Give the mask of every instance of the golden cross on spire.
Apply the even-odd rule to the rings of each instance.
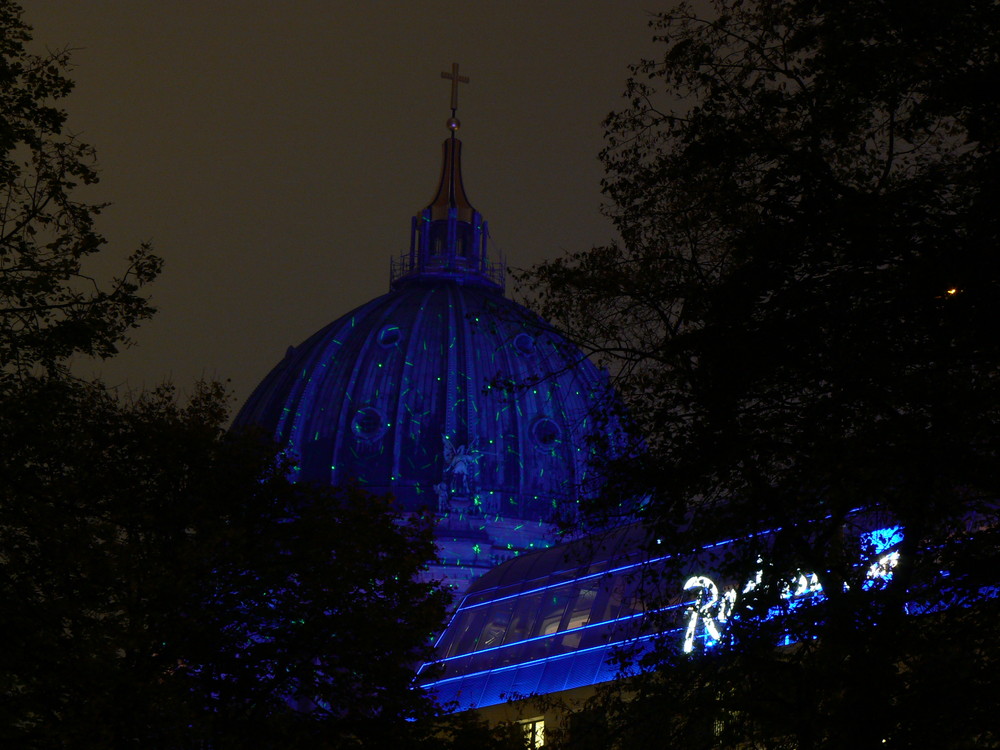
[[[451,108],[453,117],[457,109],[458,97],[458,83],[468,83],[470,79],[466,76],[460,76],[458,73],[459,67],[458,63],[453,62],[451,73],[444,72],[440,73],[442,78],[451,80]]]

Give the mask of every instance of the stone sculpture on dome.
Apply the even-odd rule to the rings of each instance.
[[[475,438],[469,446],[462,445],[455,447],[452,442],[447,436],[443,435],[444,481],[452,493],[468,496],[472,489],[470,483],[470,475],[475,473],[478,462],[483,453],[476,448],[477,442]]]

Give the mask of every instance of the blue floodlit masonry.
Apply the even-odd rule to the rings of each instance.
[[[504,264],[490,259],[488,225],[468,201],[461,176],[461,142],[453,135],[444,142],[441,178],[434,199],[412,220],[409,249],[391,264],[391,291],[352,311],[292,348],[257,388],[235,419],[235,429],[257,424],[275,436],[297,460],[300,479],[335,484],[353,482],[375,493],[393,493],[406,512],[436,512],[440,566],[434,571],[462,591],[475,576],[524,551],[548,547],[554,542],[552,518],[571,516],[576,505],[592,488],[590,451],[618,441],[616,428],[603,427],[593,419],[610,394],[606,376],[535,314],[503,296]]]

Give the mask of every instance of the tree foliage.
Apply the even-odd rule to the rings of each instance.
[[[80,188],[98,181],[93,148],[65,131],[66,113],[57,106],[74,86],[66,75],[70,53],[66,50],[39,55],[27,52],[31,29],[21,20],[22,8],[9,0],[1,0],[0,5],[0,377],[64,369],[66,358],[76,353],[106,357],[114,354],[120,344],[127,343],[127,332],[153,311],[138,290],[157,275],[161,261],[144,246],[131,255],[127,269],[103,288],[86,273],[85,260],[106,247],[106,239],[96,230],[95,221],[104,205],[85,202],[78,195]]]
[[[394,737],[416,739],[436,713],[426,696],[412,689],[413,672],[443,616],[444,593],[415,579],[434,552],[430,529],[420,523],[400,524],[390,502],[355,490],[318,489],[292,484],[274,449],[252,438],[226,435],[221,426],[225,411],[219,387],[204,388],[186,406],[178,406],[168,388],[124,405],[101,388],[47,381],[20,386],[19,398],[0,400],[0,543],[4,612],[0,738],[10,747],[204,747],[339,746]]]
[[[5,605],[0,620],[0,746],[23,748],[186,748],[419,746],[437,731],[439,711],[425,694],[413,688],[413,676],[444,616],[445,592],[416,579],[435,552],[429,527],[420,519],[403,522],[389,498],[375,498],[354,488],[318,488],[290,483],[288,462],[276,447],[256,436],[226,434],[227,398],[222,384],[201,385],[183,406],[168,386],[131,400],[69,376],[66,359],[76,353],[110,357],[152,309],[140,291],[159,272],[160,260],[140,247],[121,276],[104,289],[88,276],[84,261],[107,247],[95,224],[103,206],[79,199],[80,189],[97,180],[93,149],[65,132],[66,114],[57,105],[71,90],[68,52],[30,54],[30,32],[16,3],[0,0],[0,591]]]
[[[774,530],[739,548],[727,573],[742,582],[766,559],[763,584],[744,604],[727,637],[739,645],[713,657],[679,686],[666,671],[642,683],[665,709],[632,726],[671,725],[688,746],[780,746],[996,746],[989,713],[996,699],[994,602],[983,570],[996,570],[996,523],[1000,350],[996,300],[999,296],[997,87],[1000,82],[1000,7],[993,1],[840,3],[827,0],[718,0],[704,14],[683,3],[654,20],[660,53],[636,65],[627,87],[628,107],[608,117],[604,191],[622,242],[545,263],[523,278],[540,311],[609,366],[644,444],[609,468],[619,480],[598,511],[617,512],[625,497],[644,498],[641,513],[678,552],[737,534]],[[849,529],[858,510],[905,529],[899,568],[884,591],[862,596],[858,579],[864,548]],[[798,647],[775,650],[780,637],[751,610],[778,606],[782,580],[799,570],[816,571],[828,596],[822,608],[790,614],[781,627],[795,629]],[[704,717],[741,716],[713,734]],[[687,675],[684,656],[661,657]]]

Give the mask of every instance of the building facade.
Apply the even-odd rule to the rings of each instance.
[[[330,484],[354,483],[374,493],[393,495],[405,513],[435,515],[439,563],[428,576],[444,580],[461,594],[475,578],[504,561],[533,550],[551,547],[558,539],[556,520],[572,518],[578,503],[596,489],[590,457],[620,440],[617,426],[602,418],[610,395],[607,376],[535,314],[504,296],[504,263],[490,257],[488,224],[467,198],[461,172],[462,142],[456,137],[457,119],[451,118],[451,136],[444,142],[441,176],[432,201],[411,220],[409,249],[391,263],[390,292],[344,315],[289,351],[244,404],[233,425],[237,429],[257,425],[276,437],[296,460],[299,479]]]

